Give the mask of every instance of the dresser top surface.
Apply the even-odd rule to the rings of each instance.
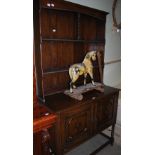
[[[104,86],[104,92],[102,93],[96,90],[94,90],[87,92],[83,94],[83,99],[80,101],[72,98],[62,93],[57,94],[48,96],[45,97],[45,105],[50,111],[55,112],[60,112],[65,110],[69,108],[72,108],[74,106],[78,106],[82,104],[91,102],[94,99],[92,98],[100,99],[98,98],[103,98],[111,94],[119,92],[119,89],[113,88],[108,86]]]

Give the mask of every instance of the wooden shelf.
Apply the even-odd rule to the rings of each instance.
[[[74,39],[76,40],[72,39],[60,39],[46,38],[42,38],[42,42],[45,41],[52,41],[65,42],[78,42],[91,43],[105,43],[105,39],[103,40],[78,40]]]
[[[62,68],[53,68],[49,70],[43,72],[43,76],[45,76],[51,74],[57,73],[68,72],[69,67],[66,67]],[[94,67],[94,68],[98,68],[100,66],[97,65],[95,66]],[[102,67],[103,67],[103,66],[102,65]]]
[[[68,68],[70,67],[66,67],[62,68],[53,68],[49,70],[43,72],[43,76],[45,76],[49,74],[59,73],[64,72],[68,72]]]

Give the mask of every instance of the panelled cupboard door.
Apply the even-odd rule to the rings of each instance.
[[[114,103],[115,96],[113,95],[109,95],[111,96],[108,96],[102,99],[97,100],[96,103],[96,110],[95,115],[96,119],[95,117],[96,123],[96,129],[97,131],[101,131],[113,123],[114,110],[115,104],[114,106],[115,101]]]
[[[62,116],[63,120],[62,127],[63,125],[63,145],[64,151],[66,151],[71,148],[78,144],[89,137],[91,133],[91,106],[86,106],[81,108],[80,108],[76,110],[70,111],[66,114]]]
[[[54,127],[52,127],[48,129],[44,129],[41,131],[37,132],[33,134],[33,155],[56,155],[55,142],[55,134]]]
[[[41,19],[40,17],[41,25],[41,35],[43,39],[47,38],[62,39],[75,39],[76,33],[76,14],[71,12],[60,11],[47,9],[41,9]]]

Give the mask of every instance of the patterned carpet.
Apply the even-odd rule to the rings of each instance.
[[[88,155],[98,148],[99,147],[104,143],[108,140],[107,139],[100,135],[96,135],[96,136],[87,141],[79,146],[72,150],[66,154],[64,155]],[[98,151],[97,155],[121,155],[121,146],[115,143],[114,144],[113,146],[109,145],[107,146],[99,152]]]

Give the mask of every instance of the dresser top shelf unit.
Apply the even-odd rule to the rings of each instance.
[[[64,90],[69,88],[70,79],[68,72],[69,66],[73,64],[82,62],[87,52],[94,50],[101,50],[102,64],[103,69],[104,67],[104,60],[105,38],[105,28],[106,18],[107,12],[83,6],[62,0],[34,0],[34,14],[34,39],[35,61],[36,72],[37,86],[37,95],[40,101],[46,102],[46,96],[47,96],[63,92]],[[99,72],[98,65],[99,67],[97,60],[94,65],[94,80],[97,82],[101,82]],[[82,78],[77,85],[82,85]],[[89,82],[90,78],[88,77],[87,81]]]

